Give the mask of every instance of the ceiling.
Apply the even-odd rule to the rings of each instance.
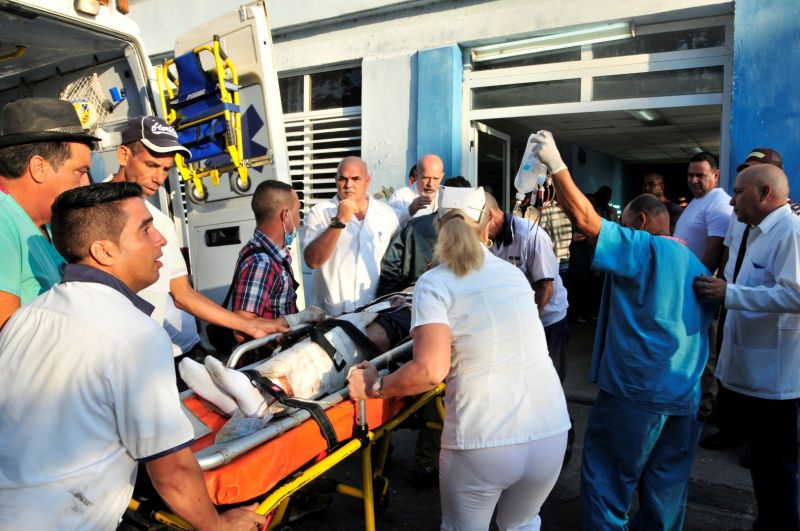
[[[655,122],[648,122],[637,118],[625,111],[595,112],[488,120],[484,123],[512,136],[512,146],[522,146],[531,132],[543,129],[551,131],[559,144],[571,143],[580,145],[588,149],[620,159],[624,162],[685,163],[699,148],[718,154],[720,146],[721,105],[701,106],[658,109],[659,119]]]

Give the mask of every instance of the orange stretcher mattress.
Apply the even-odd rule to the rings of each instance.
[[[203,472],[208,492],[213,502],[218,505],[240,503],[263,495],[285,478],[313,459],[325,456],[327,446],[316,422],[311,418],[299,425],[234,459],[231,463]],[[213,431],[197,440],[190,446],[193,453],[213,444],[215,435],[228,419],[211,411],[195,396],[184,399],[184,405]],[[345,400],[325,410],[340,442],[352,438],[356,415],[356,404],[350,400]],[[367,400],[367,421],[370,429],[374,429],[398,414],[405,405],[405,399],[401,398]]]

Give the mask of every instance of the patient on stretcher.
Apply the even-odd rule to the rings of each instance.
[[[331,357],[323,347],[308,338],[262,362],[253,369],[283,389],[288,395],[299,398],[316,399],[337,391],[345,386],[349,369],[367,358],[353,339],[340,327],[336,327],[323,334],[329,343],[336,349],[338,359],[345,364],[338,371]],[[204,365],[188,358],[181,361],[178,368],[181,378],[196,394],[230,417],[239,411],[244,417],[261,419],[266,423],[274,412],[271,408],[273,400],[265,396],[252,385],[248,376],[237,370],[229,368],[215,358],[207,356]],[[365,311],[358,313],[341,315],[337,319],[349,322],[375,342],[381,351],[387,350],[390,345],[380,336],[386,336],[377,324],[368,327],[379,315],[373,311]],[[397,305],[396,300],[382,306]],[[367,310],[379,310],[376,306]]]

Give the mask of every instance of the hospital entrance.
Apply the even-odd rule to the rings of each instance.
[[[641,193],[643,176],[656,172],[663,177],[665,194],[671,201],[683,205],[692,198],[686,182],[686,173],[689,159],[698,152],[707,151],[719,155],[722,105],[702,105],[698,106],[640,110],[628,110],[498,118],[475,123],[477,184],[491,191],[508,211],[514,206],[514,179],[530,133],[543,129],[551,131],[562,150],[562,155],[580,189],[585,193],[595,193],[599,187],[606,185],[613,189],[612,204],[620,211],[632,199]]]
[[[470,179],[494,193],[504,209],[511,210],[516,190],[512,184],[530,134],[542,129],[551,130],[578,187],[588,194],[607,184],[612,190],[612,203],[619,209],[642,191],[642,176],[653,171],[663,176],[666,196],[676,202],[692,199],[685,180],[689,158],[702,151],[709,151],[720,157],[720,185],[727,188],[730,178],[728,165],[732,46],[731,17],[722,16],[646,24],[612,23],[513,41],[485,44],[464,50],[462,170]]]

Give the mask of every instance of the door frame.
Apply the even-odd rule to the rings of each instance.
[[[510,187],[510,150],[511,136],[480,121],[473,121],[471,129],[471,138],[472,138],[469,157],[470,163],[470,170],[467,174],[470,181],[476,186],[478,185],[478,156],[480,147],[479,140],[479,132],[498,138],[504,143],[503,164],[503,184],[502,197],[497,198],[501,206],[504,210],[508,208],[507,199]]]
[[[637,27],[637,35],[719,25],[725,26],[725,40],[721,47],[594,59],[584,51],[584,57],[579,61],[507,68],[491,70],[473,71],[469,62],[465,60],[462,89],[462,170],[472,176],[473,167],[467,168],[466,160],[470,160],[473,137],[473,123],[483,120],[578,113],[718,105],[722,107],[720,127],[720,186],[728,189],[731,180],[729,168],[730,150],[730,115],[732,95],[733,16],[721,16],[652,24]],[[684,69],[706,66],[723,66],[722,91],[718,93],[694,94],[603,100],[592,100],[591,81],[594,76]],[[472,109],[472,93],[474,88],[571,78],[581,78],[581,101],[565,103]],[[469,58],[469,50],[465,49],[464,57]]]

